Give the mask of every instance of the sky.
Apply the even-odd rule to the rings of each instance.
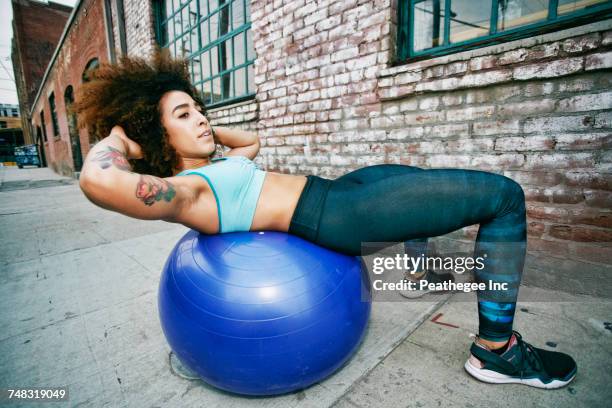
[[[12,9],[11,0],[0,0],[0,103],[11,104],[18,104],[17,96],[14,79],[14,74],[11,59],[12,20]],[[74,6],[77,0],[54,0],[53,2],[70,6]],[[45,0],[36,0],[45,3],[49,2]]]

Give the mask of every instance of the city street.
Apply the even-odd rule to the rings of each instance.
[[[487,385],[472,378],[463,370],[471,341],[470,334],[478,331],[475,294],[429,295],[428,302],[407,301],[399,296],[396,302],[374,302],[367,335],[357,354],[340,370],[326,380],[303,391],[271,398],[245,397],[222,392],[198,380],[185,379],[170,367],[170,350],[161,329],[157,311],[157,287],[163,264],[177,240],[188,231],[184,226],[158,221],[135,220],[94,206],[83,195],[76,180],[59,176],[49,169],[0,167],[0,387],[69,387],[69,402],[48,403],[44,406],[141,407],[398,407],[443,406],[606,407],[611,399],[612,345],[612,301],[604,299],[526,287],[520,290],[528,301],[518,303],[515,328],[534,346],[570,353],[579,364],[576,380],[564,389],[548,391],[517,385]],[[27,406],[17,403],[8,406]]]

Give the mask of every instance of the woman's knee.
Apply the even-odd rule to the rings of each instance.
[[[502,212],[505,213],[511,211],[525,211],[525,194],[521,185],[514,180],[506,176],[499,175],[502,184],[501,191],[501,202],[500,207]]]

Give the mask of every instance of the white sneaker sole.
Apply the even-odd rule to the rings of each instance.
[[[566,381],[554,380],[549,383],[545,383],[536,378],[522,379],[508,376],[489,370],[478,368],[471,364],[469,360],[464,365],[465,370],[471,375],[482,382],[500,384],[506,384],[513,383],[522,384],[538,388],[549,389],[555,389],[563,387],[570,383],[575,377],[575,373],[571,378]]]

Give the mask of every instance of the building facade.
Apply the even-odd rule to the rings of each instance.
[[[100,63],[109,61],[109,50],[106,35],[104,2],[96,0],[83,0],[76,4],[43,77],[42,83],[35,96],[31,111],[33,128],[42,140],[48,165],[61,174],[71,176],[81,170],[84,154],[89,145],[89,137],[86,129],[79,129],[76,117],[71,108],[76,92],[83,82],[86,81],[91,70],[96,68]]]
[[[84,0],[92,14],[105,12],[106,38],[109,58],[122,54],[148,56],[157,44],[189,59],[192,79],[207,102],[211,123],[257,131],[263,144],[257,161],[265,170],[297,174],[315,174],[333,178],[359,167],[381,163],[398,163],[426,168],[456,167],[497,172],[520,182],[526,193],[529,223],[529,268],[537,269],[548,287],[596,292],[608,287],[593,283],[612,268],[612,176],[611,132],[612,4],[602,0],[547,0],[539,3],[522,0],[410,0],[331,1],[279,0],[185,0]],[[47,129],[52,129],[47,101],[51,90],[60,95],[64,78],[51,71],[33,116],[35,123],[42,110]],[[439,238],[438,243],[473,243],[477,229],[476,225]],[[69,149],[49,151],[59,171],[70,171]],[[89,144],[82,136],[82,155],[86,154]],[[66,41],[63,47],[82,50]]]
[[[14,146],[23,145],[24,143],[23,133],[21,128],[22,124],[19,112],[19,106],[10,104],[0,104],[0,165],[15,165]]]
[[[27,144],[39,143],[41,149],[43,144],[36,140],[36,135],[32,130],[30,112],[34,98],[42,80],[44,73],[63,30],[72,8],[52,2],[46,3],[33,0],[12,0],[13,18],[12,24],[13,28],[12,50],[11,55],[22,120],[22,126],[25,140]]]
[[[20,110],[18,105],[6,104],[0,104],[0,129],[21,129],[22,125],[21,126]]]

